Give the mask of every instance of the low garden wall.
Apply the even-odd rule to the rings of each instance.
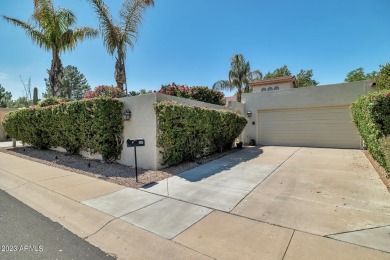
[[[135,166],[134,147],[126,147],[126,140],[141,138],[145,140],[145,146],[137,147],[137,158],[138,166],[146,169],[159,169],[167,166],[196,158],[220,149],[231,144],[240,133],[248,121],[245,118],[230,111],[228,107],[157,93],[152,93],[143,95],[126,97],[118,99],[105,98],[87,99],[71,102],[62,102],[58,104],[45,107],[34,107],[13,112],[4,119],[4,128],[10,136],[39,149],[52,149],[64,152],[81,154],[85,157],[94,158],[101,158],[107,161],[116,161],[124,165]],[[131,118],[127,121],[123,121],[123,114],[126,109],[131,110]]]
[[[120,158],[117,162],[127,165],[135,165],[134,154],[134,148],[126,147],[126,140],[141,138],[145,140],[145,146],[141,147],[137,147],[137,160],[138,166],[147,169],[160,169],[165,167],[169,164],[179,163],[180,159],[174,160],[167,160],[164,157],[164,153],[166,154],[168,148],[167,144],[162,141],[158,142],[158,131],[159,129],[158,120],[155,107],[159,102],[174,101],[181,105],[194,106],[200,108],[205,108],[229,111],[231,110],[227,107],[188,99],[157,93],[144,94],[146,95],[126,97],[119,99],[124,102],[124,109],[129,109],[132,113],[130,121],[124,121],[124,127],[123,136],[125,143]],[[183,130],[181,134],[186,135],[185,126],[182,124]],[[186,155],[183,159],[189,159]],[[192,121],[196,122],[194,117]],[[187,154],[184,150],[183,154]]]

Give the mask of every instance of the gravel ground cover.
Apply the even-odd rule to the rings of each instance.
[[[121,185],[134,188],[139,188],[145,185],[165,179],[208,162],[214,160],[231,153],[238,151],[237,149],[229,150],[221,153],[217,153],[200,159],[195,162],[188,162],[175,166],[168,167],[160,170],[146,170],[138,167],[138,184],[135,180],[135,168],[115,163],[108,164],[97,160],[86,159],[79,155],[67,155],[61,152],[50,150],[41,150],[26,146],[25,147],[5,148],[0,148],[0,152],[11,154],[16,156],[59,168],[97,178]]]
[[[366,156],[373,166],[379,175],[383,182],[387,188],[390,193],[390,177],[387,173],[385,169],[375,160],[367,150],[362,151],[364,152]]]

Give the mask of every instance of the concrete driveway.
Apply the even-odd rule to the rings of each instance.
[[[137,192],[144,191],[142,199],[146,204],[134,203],[140,210],[123,212],[123,205],[118,215],[119,203],[114,211],[109,209],[105,212],[118,217],[122,214],[122,220],[147,230],[211,257],[220,258],[256,258],[261,257],[269,259],[360,259],[390,259],[390,251],[390,194],[361,150],[349,150],[291,147],[251,147],[146,187]],[[82,202],[103,211],[107,201],[128,201],[130,196],[121,195],[129,192],[135,197],[134,191],[126,191],[122,190],[102,197]]]
[[[358,150],[325,149],[292,147],[252,147],[224,157],[181,174],[137,190],[110,183],[1,153],[0,160],[0,188],[47,216],[106,252],[115,254],[121,259],[135,258],[166,259],[308,259],[390,259],[390,194],[362,152]]]
[[[331,245],[336,240],[384,251],[390,252],[390,194],[361,150],[282,147],[263,147],[261,148],[248,148],[237,153],[163,181],[144,190],[199,205],[231,213],[214,212],[178,236],[174,240],[212,256],[221,257],[221,254],[213,254],[216,248],[222,247],[230,248],[223,257],[233,256],[235,251],[238,257],[242,257],[243,247],[250,247],[254,257],[260,254],[254,250],[256,243],[272,243],[273,252],[268,255],[262,250],[261,255],[268,257],[284,253],[286,257],[301,256],[308,252],[309,259],[314,256],[327,258],[332,256],[317,247],[321,245],[328,245],[334,252],[351,250],[352,258],[358,258],[356,248],[350,249],[344,244]],[[242,225],[259,230],[257,236],[243,233]],[[235,217],[242,216],[262,223],[242,223],[248,221]],[[288,243],[296,247],[289,247],[287,253],[283,250]],[[215,232],[210,238],[210,230]]]

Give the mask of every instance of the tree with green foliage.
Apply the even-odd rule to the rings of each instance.
[[[103,42],[109,54],[113,56],[116,50],[117,53],[115,68],[115,79],[118,87],[120,87],[127,95],[127,86],[125,66],[125,62],[128,44],[133,49],[138,36],[138,28],[141,23],[143,15],[148,7],[154,5],[154,0],[125,0],[119,12],[119,22],[116,22],[112,17],[108,8],[102,0],[90,0],[96,12],[100,25],[100,30],[103,38]],[[125,85],[126,89],[123,89]]]
[[[32,106],[32,101],[27,99],[26,97],[20,97],[13,102],[13,106],[14,108],[18,108],[29,107],[31,104]]]
[[[313,74],[313,70],[310,69],[308,70],[301,69],[297,75],[296,74],[297,86],[298,88],[301,87],[317,86],[320,83],[313,79],[312,80]],[[268,72],[264,77],[264,79],[274,78],[288,76],[292,76],[292,72],[288,69],[287,65],[284,65],[279,68],[277,68],[272,72]]]
[[[380,70],[376,78],[375,79],[376,85],[378,89],[390,89],[390,63],[386,63],[386,65],[380,65]]]
[[[83,98],[86,92],[91,90],[90,86],[87,80],[84,75],[79,71],[77,67],[69,65],[64,68],[64,75],[61,81],[61,86],[58,92],[58,97],[72,99],[76,99],[78,100]],[[46,98],[51,97],[50,86],[48,79],[45,79],[46,87],[46,92],[44,95]]]
[[[6,21],[10,22],[16,26],[22,28],[33,41],[40,47],[52,52],[52,61],[50,70],[48,70],[50,87],[52,96],[57,96],[61,84],[61,80],[63,76],[63,68],[60,56],[61,52],[72,50],[76,47],[77,43],[87,38],[97,37],[98,31],[89,27],[79,27],[74,29],[70,28],[76,23],[76,17],[72,11],[63,8],[55,9],[52,0],[35,0],[33,5],[35,5],[32,19],[36,24],[30,24],[17,19],[4,16],[3,17]]]
[[[296,75],[297,87],[305,87],[316,86],[320,83],[316,81],[317,80],[312,79],[313,75],[313,71],[311,69],[309,70],[305,70],[301,69],[299,73]]]
[[[6,107],[5,97],[5,93],[6,93],[5,89],[0,83],[0,107]]]
[[[11,92],[6,91],[4,95],[3,99],[6,105],[6,107],[10,107],[9,108],[13,107],[13,103],[12,96]]]
[[[246,61],[242,54],[235,54],[231,59],[231,65],[228,76],[228,80],[220,80],[213,84],[212,89],[220,91],[225,90],[230,90],[237,89],[237,102],[241,102],[241,98],[242,92],[247,93],[251,92],[250,82],[254,80],[262,78],[262,74],[259,70],[251,71],[249,61]]]
[[[290,70],[288,69],[287,65],[283,65],[282,67],[278,68],[276,68],[273,72],[269,72],[265,74],[264,79],[273,78],[281,77],[286,76],[292,76],[292,74]]]
[[[364,69],[361,67],[358,68],[349,72],[344,80],[346,82],[352,82],[366,80],[370,80],[370,79],[374,80],[376,77],[378,73],[375,71],[374,71],[370,73],[365,73]]]
[[[12,96],[11,92],[6,91],[4,87],[0,84],[0,107],[10,107],[10,106],[12,103]]]

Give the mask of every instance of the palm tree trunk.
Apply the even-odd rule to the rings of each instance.
[[[63,68],[59,53],[56,49],[53,49],[52,52],[53,57],[52,59],[51,68],[48,72],[49,76],[49,81],[51,88],[53,98],[57,96],[61,87],[61,80],[63,76]]]
[[[241,102],[242,88],[242,86],[238,86],[237,89],[237,102]]]
[[[126,82],[125,66],[124,61],[124,54],[118,48],[118,57],[116,58],[115,73],[115,79],[117,83],[117,86],[124,90],[124,85]]]

